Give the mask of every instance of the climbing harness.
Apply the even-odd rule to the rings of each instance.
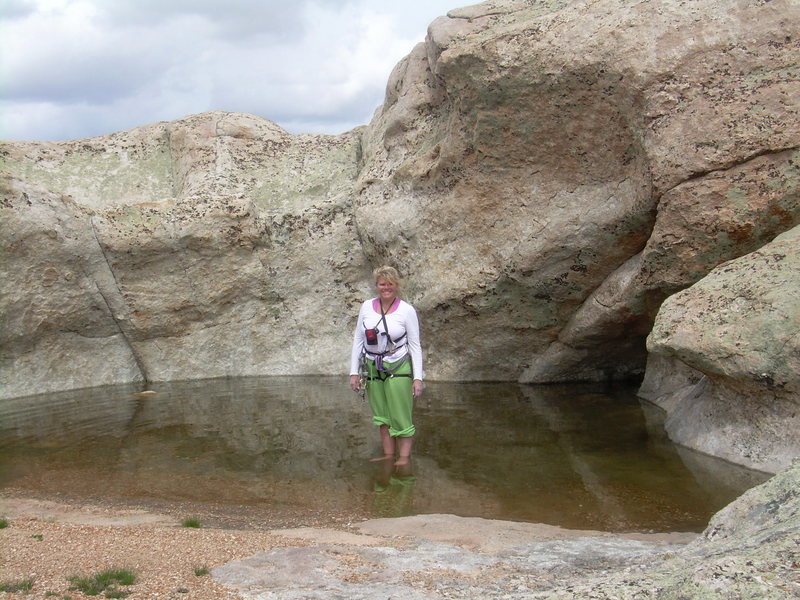
[[[380,367],[378,360],[373,361],[375,362],[377,377],[368,377],[367,381],[385,381],[388,379],[395,377],[412,377],[412,373],[395,373],[404,364],[410,360],[410,356],[406,354],[390,368],[384,366],[382,360],[380,362]]]
[[[372,328],[367,328],[365,323],[361,322],[365,329],[365,334],[367,345],[378,345],[378,334],[383,335],[387,340],[386,347],[383,352],[375,352],[365,349],[365,350],[371,357],[375,357],[376,367],[379,371],[384,371],[382,364],[383,357],[393,353],[404,344],[396,345],[407,336],[405,332],[396,339],[392,339],[389,334],[389,330],[386,318],[386,313],[379,301],[381,317],[378,323]],[[384,331],[380,331],[378,325],[383,321]],[[398,298],[395,302],[399,302]]]
[[[361,322],[365,329],[365,337],[368,345],[378,345],[378,334],[385,336],[387,340],[386,347],[383,352],[374,352],[365,348],[362,352],[359,361],[359,374],[360,388],[359,395],[365,400],[367,387],[371,381],[383,381],[395,377],[414,377],[409,373],[396,373],[410,358],[410,354],[406,354],[390,367],[385,366],[383,361],[385,356],[390,355],[405,344],[397,344],[407,336],[405,332],[396,339],[392,339],[390,335],[385,312],[381,303],[380,306],[381,318],[373,328],[367,328],[366,323]],[[377,376],[370,376],[370,372],[368,360],[373,361]],[[380,331],[378,325],[383,322],[384,331]]]

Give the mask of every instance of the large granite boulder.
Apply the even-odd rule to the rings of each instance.
[[[768,472],[775,472],[788,466],[794,457],[800,456],[800,227],[796,227],[760,249],[738,259],[719,266],[697,284],[668,298],[663,304],[648,340],[651,357],[640,394],[662,406],[668,413],[666,429],[673,440],[701,451]]]
[[[555,600],[611,599],[620,600],[702,599],[709,600],[784,600],[797,597],[798,554],[797,541],[800,534],[800,460],[763,484],[752,489],[713,516],[703,535],[678,551],[657,556],[643,556],[636,566],[567,578],[555,586],[553,590],[541,593],[525,594],[525,598]]]
[[[92,139],[58,143],[3,144],[2,255],[0,394],[10,396],[114,382],[260,374],[344,373],[357,304],[370,293],[369,272],[377,263],[395,263],[408,278],[407,296],[421,312],[429,378],[536,381],[606,380],[643,374],[647,356],[645,342],[663,299],[699,281],[718,265],[751,252],[800,222],[798,156],[800,140],[800,83],[797,76],[800,6],[789,0],[698,0],[692,3],[545,0],[489,2],[453,11],[431,23],[427,39],[398,64],[388,81],[386,99],[369,125],[338,136],[290,135],[269,121],[248,115],[214,112]]]
[[[2,253],[3,265],[2,393],[6,396],[127,381],[296,373],[330,373],[342,371],[341,349],[350,344],[352,307],[367,293],[369,268],[355,241],[350,194],[357,170],[358,136],[292,136],[265,119],[219,112],[153,125],[106,137],[62,143],[6,143],[4,167],[9,175],[3,193]]]
[[[412,295],[423,312],[432,375],[457,379],[515,379],[538,382],[624,377],[644,370],[645,340],[661,300],[696,281],[718,264],[751,251],[799,222],[797,150],[800,139],[800,84],[797,77],[798,41],[790,35],[800,21],[800,8],[792,2],[601,2],[489,2],[454,11],[432,23],[427,40],[397,66],[388,83],[386,100],[367,131],[355,213],[365,251],[372,262],[395,261],[412,277]]]

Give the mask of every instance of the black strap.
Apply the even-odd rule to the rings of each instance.
[[[401,374],[385,373],[379,372],[377,377],[368,377],[367,380],[370,381],[384,381],[389,378],[400,377],[408,377],[412,379],[413,375],[408,373]]]
[[[389,335],[388,325],[386,321],[386,314],[384,311],[382,303],[379,297],[379,305],[381,312],[381,319],[383,322],[385,329],[385,334],[392,343],[396,343],[401,340],[406,336],[406,332],[396,339],[392,339]],[[390,310],[396,301],[399,305],[399,299],[395,299],[390,306]]]
[[[377,380],[384,381],[389,378],[398,377],[406,377],[413,378],[413,373],[395,373],[395,371],[399,370],[404,364],[410,360],[410,355],[406,354],[396,363],[389,369],[378,368],[378,365],[376,361],[372,359],[376,367],[376,377],[367,377],[367,381],[375,381]]]
[[[389,337],[388,330],[388,325],[386,321],[386,314],[384,311],[383,307],[382,302],[379,297],[379,305],[381,313],[381,319],[383,322],[385,329],[385,334],[388,338]],[[394,304],[394,300],[390,306],[390,310]]]

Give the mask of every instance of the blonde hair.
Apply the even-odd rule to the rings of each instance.
[[[400,276],[397,270],[393,267],[384,265],[373,270],[373,276],[376,285],[379,278],[383,278],[389,281],[396,286],[399,292],[401,284]]]

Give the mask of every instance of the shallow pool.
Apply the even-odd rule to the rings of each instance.
[[[0,486],[22,492],[113,500],[206,502],[266,512],[286,506],[299,511],[333,511],[377,517],[445,513],[614,531],[700,531],[716,510],[767,476],[674,446],[663,432],[661,411],[637,399],[633,387],[593,385],[532,386],[500,383],[429,383],[415,410],[417,434],[411,468],[397,469],[390,463],[367,462],[381,451],[366,403],[350,391],[346,379],[335,377],[271,377],[174,382],[142,386],[115,386],[0,401]]]

